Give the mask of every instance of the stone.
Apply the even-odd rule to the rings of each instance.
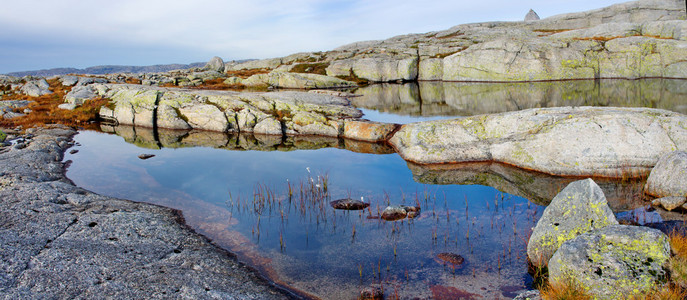
[[[92,85],[87,85],[85,86],[78,86],[74,87],[71,91],[64,96],[65,102],[78,106],[82,105],[86,101],[97,97],[96,91]]]
[[[540,18],[536,12],[532,9],[530,9],[528,13],[526,15],[524,19],[524,21],[528,22],[529,21],[536,21],[540,20]]]
[[[681,207],[687,202],[687,198],[683,196],[667,196],[669,197],[664,197],[652,200],[652,205],[656,206],[660,206],[669,211],[671,211],[679,207]]]
[[[562,244],[548,263],[549,281],[567,280],[571,278],[579,283],[591,295],[596,299],[624,299],[630,296],[648,292],[658,284],[666,279],[666,273],[663,267],[670,256],[670,245],[668,237],[659,230],[646,227],[623,225],[613,225],[580,235]]]
[[[29,96],[38,97],[44,95],[50,94],[53,92],[49,90],[49,85],[45,79],[41,79],[37,80],[31,81],[22,86],[21,92]]]
[[[174,129],[180,129],[180,130],[193,128],[179,115],[180,112],[176,109],[168,104],[164,103],[160,103],[157,109],[157,125],[159,128]]]
[[[77,106],[76,104],[72,103],[63,103],[58,105],[58,108],[66,110],[72,110],[76,108]]]
[[[655,166],[651,171],[644,189],[645,193],[657,197],[676,196],[687,197],[687,153],[683,147],[681,151],[674,151],[666,154],[659,159]]]
[[[356,120],[344,120],[344,132],[343,136],[346,138],[371,142],[381,142],[389,139],[398,126],[394,124]]]
[[[63,86],[73,86],[78,83],[79,77],[71,75],[60,76],[60,80]]]
[[[138,158],[142,160],[146,160],[155,156],[154,154],[141,154],[137,156],[139,157]]]
[[[463,264],[465,260],[463,257],[457,254],[448,252],[443,252],[445,253],[440,253],[436,255],[437,261],[441,264],[449,266],[453,268],[454,269],[462,267]]]
[[[392,221],[401,220],[406,218],[414,218],[420,215],[420,207],[416,207],[403,205],[393,205],[391,206],[387,206],[382,212],[380,217],[384,220],[388,221]]]
[[[215,131],[224,132],[228,129],[228,122],[224,113],[214,105],[206,104],[198,104],[188,107],[182,107],[179,109],[182,116],[186,119],[188,124],[193,128]]]
[[[366,208],[370,206],[370,204],[362,201],[362,199],[360,200],[347,198],[345,199],[341,199],[335,200],[330,202],[330,204],[334,209],[347,210],[361,210]]]
[[[241,84],[248,86],[261,86],[265,85],[273,87],[283,88],[306,89],[337,88],[350,87],[358,86],[353,82],[344,80],[334,77],[317,74],[298,73],[278,72],[274,71],[267,74],[257,74],[241,81]]]
[[[374,284],[369,286],[362,289],[358,298],[360,300],[383,300],[384,298],[384,291],[381,285],[379,284]]]
[[[539,290],[527,290],[517,295],[513,300],[542,300],[541,295]]]
[[[222,73],[225,71],[225,66],[224,62],[221,57],[215,56],[202,68]]]
[[[277,135],[282,136],[283,134],[282,125],[279,121],[274,118],[266,118],[260,121],[254,126],[253,131],[256,134]]]
[[[555,175],[580,176],[633,177],[647,175],[661,156],[677,149],[687,149],[687,116],[669,111],[643,108],[565,107],[527,110],[469,117],[458,119],[421,122],[403,125],[389,141],[405,160],[422,164],[494,161]]]
[[[527,245],[527,252],[530,262],[536,267],[544,267],[552,256],[564,242],[574,238],[579,235],[596,229],[618,224],[617,220],[608,205],[602,190],[591,178],[570,183],[558,194],[546,208],[534,228]]]

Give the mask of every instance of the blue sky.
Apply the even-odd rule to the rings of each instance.
[[[261,0],[199,0],[195,1],[145,0],[60,0],[0,0],[0,73],[62,67],[82,68],[97,65],[144,65],[206,61],[216,55],[228,60],[236,59],[277,57],[299,52],[330,50],[342,45],[357,41],[389,38],[396,35],[441,30],[460,24],[487,21],[520,21],[532,7],[542,18],[558,14],[599,8],[624,1],[601,0],[589,1],[523,0],[519,1],[491,0],[469,1],[351,0],[291,0],[287,1]]]

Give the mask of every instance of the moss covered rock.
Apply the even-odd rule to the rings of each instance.
[[[533,265],[540,267],[545,266],[551,257],[563,243],[589,231],[618,223],[609,206],[602,190],[591,178],[571,183],[552,200],[550,205],[545,209],[532,234],[527,246],[527,254]]]
[[[670,246],[668,238],[665,234],[658,230],[646,227],[619,225],[613,225],[582,235],[564,243],[549,261],[549,280],[555,281],[573,278],[591,295],[596,299],[628,299],[632,294],[646,293],[657,284],[665,280],[666,273],[663,267],[670,255]]]

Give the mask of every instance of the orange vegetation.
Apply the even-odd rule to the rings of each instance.
[[[230,71],[226,71],[227,76],[230,77],[238,77],[244,79],[257,74],[264,74],[268,73],[272,70],[271,69],[263,68],[261,69],[246,69]]]
[[[15,95],[7,97],[2,100],[25,100],[34,101],[26,107],[18,109],[17,112],[22,112],[27,108],[32,110],[24,116],[10,119],[0,119],[0,126],[5,127],[14,127],[21,126],[25,128],[30,127],[40,126],[48,124],[61,124],[69,126],[78,126],[96,129],[97,125],[91,122],[97,120],[97,115],[101,107],[108,104],[109,100],[105,99],[98,99],[86,101],[83,105],[73,110],[64,110],[57,107],[64,102],[64,95],[70,91],[72,87],[65,87],[56,79],[49,79],[48,82],[53,93],[38,97],[34,97],[23,95]]]

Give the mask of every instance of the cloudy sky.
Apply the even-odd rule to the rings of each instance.
[[[401,34],[426,32],[446,29],[459,24],[486,21],[520,21],[532,7],[542,18],[562,13],[582,11],[624,2],[620,0],[579,0],[575,1],[543,0],[508,1],[504,0],[452,0],[448,1],[426,0],[200,0],[193,1],[153,0],[20,0],[0,0],[0,73],[62,67],[82,68],[97,65],[144,65],[206,61],[216,55],[228,60],[237,59],[278,57],[297,52],[328,50],[349,43],[362,40],[383,39]]]

